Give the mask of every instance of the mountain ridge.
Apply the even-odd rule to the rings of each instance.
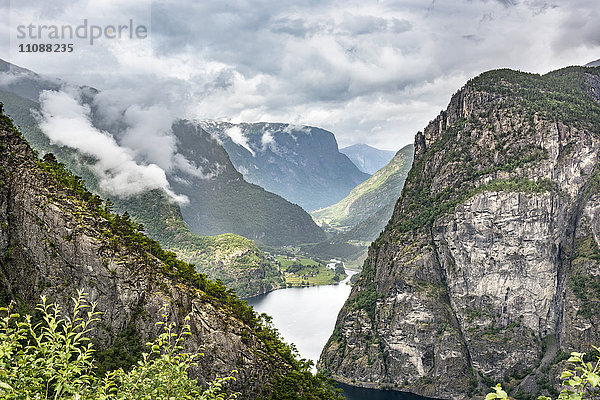
[[[600,304],[598,251],[600,239],[598,181],[600,154],[600,68],[568,67],[542,76],[509,70],[488,71],[471,80],[451,98],[448,107],[415,136],[415,160],[386,229],[371,246],[361,274],[340,314],[332,335],[321,356],[319,367],[345,383],[369,386],[382,386],[432,397],[463,399],[487,393],[491,383],[504,381],[503,386],[512,396],[524,391],[533,395],[549,393],[547,387],[560,387],[561,352],[586,351],[600,340],[598,315],[592,311]]]
[[[360,171],[348,157],[340,152],[334,134],[321,128],[281,123],[234,123],[205,120],[194,121],[201,127],[219,140],[229,155],[234,165],[248,181],[259,185],[270,191],[276,193],[307,210],[311,210],[332,204],[342,199],[358,184],[370,176]]]

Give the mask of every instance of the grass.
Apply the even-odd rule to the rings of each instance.
[[[276,256],[279,263],[287,285],[292,287],[324,285],[335,284],[346,278],[346,274],[341,275],[330,269],[322,262],[308,258],[299,258],[283,256]]]
[[[319,209],[311,212],[313,218],[322,228],[335,232],[345,232],[363,221],[392,200],[396,199],[400,196],[405,179],[412,164],[413,154],[413,146],[409,145],[400,150],[390,162],[367,180],[355,187],[348,196],[337,203],[328,207]]]

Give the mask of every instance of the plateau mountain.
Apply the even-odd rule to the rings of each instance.
[[[226,150],[236,169],[242,173],[245,179],[283,197],[307,210],[312,210],[333,204],[345,197],[357,185],[370,176],[359,170],[348,157],[340,152],[335,137],[331,132],[315,127],[278,123],[247,123],[235,124],[227,122],[209,121],[197,121],[198,125],[216,138]]]
[[[451,98],[448,107],[415,136],[414,162],[387,228],[371,246],[361,274],[337,320],[334,331],[320,358],[319,369],[331,372],[334,378],[354,385],[387,387],[439,398],[460,399],[486,394],[491,383],[500,382],[513,394],[522,397],[558,388],[564,355],[572,351],[588,351],[600,341],[600,181],[600,68],[571,67],[540,75],[507,70],[488,71],[471,80]]]

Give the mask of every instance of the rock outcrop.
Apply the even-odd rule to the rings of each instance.
[[[322,354],[319,367],[332,373],[335,378],[354,385],[388,387],[434,397],[460,399],[485,393],[491,383],[500,382],[514,392],[544,392],[555,380],[562,352],[591,350],[590,345],[600,343],[600,191],[600,105],[598,93],[600,69],[571,67],[542,76],[506,70],[490,71],[470,81],[452,97],[448,108],[415,137],[415,160],[388,227],[372,245],[361,275],[338,318],[334,332]]]
[[[221,285],[208,280],[194,272],[192,265],[176,260],[173,253],[163,251],[157,243],[144,237],[126,217],[117,216],[106,211],[100,198],[86,191],[80,180],[69,173],[50,156],[39,161],[26,141],[14,130],[8,118],[0,114],[0,304],[16,301],[20,308],[31,311],[42,295],[70,310],[70,299],[79,288],[88,293],[88,297],[102,314],[91,334],[100,351],[110,349],[117,362],[127,354],[127,345],[119,349],[118,340],[137,341],[140,345],[155,337],[160,329],[155,324],[164,312],[181,327],[185,316],[189,315],[192,334],[186,342],[187,350],[204,352],[199,368],[193,373],[202,380],[212,380],[216,376],[229,375],[235,368],[237,380],[230,389],[240,391],[244,399],[269,398],[290,373],[294,374],[294,382],[303,382],[299,375],[310,381],[312,374],[294,358],[287,345],[242,302]]]

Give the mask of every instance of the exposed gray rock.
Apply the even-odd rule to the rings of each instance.
[[[448,108],[415,137],[415,160],[390,224],[371,248],[363,272],[339,316],[334,334],[322,353],[319,367],[331,371],[336,379],[362,386],[384,386],[440,398],[461,399],[485,393],[490,383],[503,382],[509,389],[538,391],[537,379],[546,373],[558,351],[590,351],[590,345],[600,343],[599,307],[600,289],[600,202],[597,170],[600,153],[599,121],[600,111],[592,89],[600,83],[600,78],[576,68],[542,77],[497,70],[472,81],[453,96]],[[582,90],[576,106],[564,100],[563,91],[568,87],[586,87],[587,94]],[[556,103],[558,118],[554,118],[542,106],[557,98],[563,99]],[[584,102],[589,108],[587,115],[563,110],[580,108]],[[524,99],[521,93],[535,93]]]
[[[231,374],[234,369],[238,371],[232,389],[242,391],[242,398],[253,399],[277,377],[294,368],[258,336],[256,328],[247,323],[225,296],[216,296],[202,291],[184,279],[169,274],[169,267],[142,249],[126,245],[111,229],[106,220],[98,219],[87,204],[43,170],[27,143],[8,126],[4,116],[0,116],[0,223],[0,301],[16,300],[19,306],[31,310],[43,294],[66,310],[71,308],[71,298],[78,288],[86,292],[90,301],[97,303],[97,310],[103,314],[91,333],[101,350],[111,347],[119,333],[130,327],[138,334],[142,343],[155,338],[161,328],[154,323],[162,320],[161,313],[167,313],[170,320],[182,326],[185,317],[189,314],[192,334],[186,341],[187,350],[204,352],[199,368],[193,374],[204,381]]]

